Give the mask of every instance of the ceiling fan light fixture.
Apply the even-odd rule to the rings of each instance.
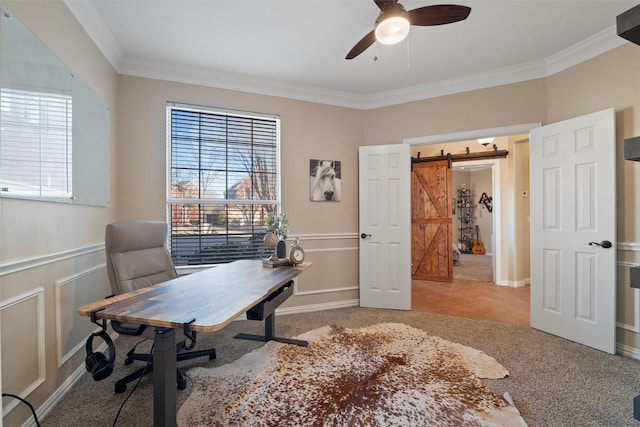
[[[411,25],[407,16],[406,10],[401,5],[397,4],[398,7],[388,10],[382,11],[376,23],[375,30],[375,37],[377,41],[383,44],[388,45],[399,43],[407,37]]]

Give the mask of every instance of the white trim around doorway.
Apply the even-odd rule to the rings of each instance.
[[[528,134],[533,129],[541,126],[541,122],[530,123],[499,127],[457,132],[445,134],[408,138],[403,138],[403,143],[412,146],[418,146],[438,144],[470,140],[487,137],[512,136],[510,135]],[[498,284],[502,284],[501,272],[502,272],[502,244],[501,227],[497,226],[501,224],[500,187],[498,184],[500,181],[500,163],[496,159],[478,160],[467,164],[492,164],[493,175],[494,207],[494,215],[493,222],[494,238],[492,242],[494,267],[494,283]]]

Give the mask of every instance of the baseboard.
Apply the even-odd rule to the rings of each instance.
[[[359,306],[359,299],[354,299],[350,300],[347,300],[335,302],[315,304],[291,307],[278,308],[276,311],[277,315],[298,314],[302,313],[322,311],[326,310],[344,308],[350,307]]]
[[[497,284],[497,285],[501,286],[512,287],[523,287],[530,284],[530,278],[526,278],[518,281],[512,281],[504,280]]]
[[[57,388],[51,396],[45,400],[45,402],[36,409],[36,414],[39,420],[44,419],[49,412],[55,407],[72,388],[75,384],[82,376],[86,371],[85,364],[83,363]],[[36,421],[30,418],[20,427],[37,427]],[[105,353],[107,350],[106,342],[100,345],[95,351]],[[110,334],[112,339],[116,338],[118,334]]]
[[[618,343],[617,342],[616,349],[616,354],[634,359],[639,360],[640,360],[640,349],[637,349],[633,347],[624,344]]]
[[[57,404],[81,377],[85,372],[85,367],[83,363],[65,381],[36,411],[38,418],[43,419]],[[296,314],[359,306],[359,299],[352,299],[343,301],[327,303],[313,304],[301,306],[278,308],[275,313],[279,315]],[[640,350],[623,344],[618,343],[616,347],[617,354],[635,359],[640,361]],[[20,427],[36,427],[35,420],[29,419]],[[99,351],[104,351],[107,347],[103,344]],[[235,320],[243,320],[247,318],[244,315]],[[525,285],[516,285],[520,287]],[[504,285],[507,286],[515,286],[513,285]]]
[[[65,380],[61,386],[57,388],[53,394],[39,407],[37,408],[36,413],[39,420],[43,420],[46,416],[71,389],[86,371],[84,364],[82,364]],[[37,425],[35,421],[30,417],[21,427],[36,427]]]
[[[86,371],[84,364],[82,364],[70,375],[41,406],[37,408],[36,413],[40,420],[44,418],[62,399],[81,377]],[[321,311],[333,309],[352,307],[359,306],[359,300],[357,299],[343,301],[292,307],[279,308],[275,311],[277,315],[297,314],[301,313]],[[35,420],[29,419],[20,427],[36,427]],[[106,349],[106,344],[101,344],[102,346],[95,350],[104,352]],[[235,320],[245,320],[247,316],[243,315]]]

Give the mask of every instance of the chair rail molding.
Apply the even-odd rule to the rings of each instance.
[[[616,249],[618,250],[636,252],[640,252],[640,242],[617,242],[616,245]]]
[[[10,274],[16,273],[34,268],[39,267],[84,255],[93,253],[104,250],[104,243],[100,243],[81,247],[75,249],[25,258],[18,259],[0,263],[0,277]]]

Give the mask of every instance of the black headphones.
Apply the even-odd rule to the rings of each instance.
[[[87,339],[86,346],[86,351],[87,355],[85,361],[86,370],[91,373],[92,376],[95,381],[99,381],[105,379],[112,373],[115,360],[115,347],[112,340],[105,330],[101,330],[100,332],[94,333]],[[94,352],[92,344],[94,337],[99,337],[103,339],[108,346],[108,359],[102,352]]]

